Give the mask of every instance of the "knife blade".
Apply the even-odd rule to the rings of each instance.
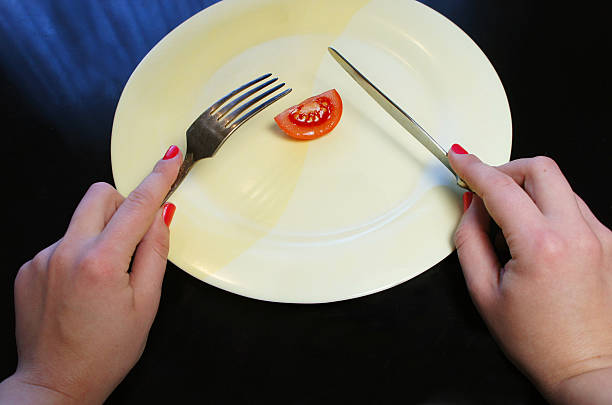
[[[328,47],[328,51],[334,59],[382,108],[415,138],[437,158],[457,179],[457,185],[470,191],[470,187],[460,178],[457,175],[449,163],[447,151],[443,148],[408,114],[382,92],[361,73],[345,58],[336,50],[332,47]]]

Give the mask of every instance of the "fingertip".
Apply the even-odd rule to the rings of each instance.
[[[462,172],[465,164],[469,161],[468,156],[473,156],[468,153],[461,145],[457,144],[453,144],[449,150],[447,154],[449,161],[455,172],[461,176],[460,172]]]
[[[461,145],[457,144],[453,144],[450,150],[455,154],[461,155],[464,154],[468,154],[468,153]]]
[[[165,214],[160,214],[160,207],[176,179],[181,167],[181,153],[177,146],[169,148],[162,158],[158,160],[150,174],[146,176],[143,180],[128,196],[119,207],[104,230],[104,240],[113,241],[119,237],[123,238],[124,243],[117,245],[117,249],[126,254],[132,254],[154,220],[154,216],[158,215],[159,223],[167,230],[175,210],[166,206]]]
[[[169,188],[171,183],[174,181],[180,169],[182,162],[182,154],[179,147],[175,145],[171,145],[167,150],[160,160],[158,160],[153,169],[153,172],[161,173],[165,177],[167,177],[167,181],[170,182],[167,187]]]
[[[174,170],[178,171],[183,159],[182,153],[179,147],[175,145],[171,145],[158,163],[166,167],[169,163],[173,168]]]

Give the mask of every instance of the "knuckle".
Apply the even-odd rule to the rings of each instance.
[[[513,187],[517,185],[515,181],[509,176],[505,174],[499,174],[501,175],[495,177],[491,182],[495,189],[507,189]]]
[[[488,186],[482,190],[481,194],[481,198],[486,201],[490,200],[493,196],[500,196],[508,192],[512,192],[517,186],[516,182],[509,176],[498,171],[498,175],[492,176],[488,183]]]
[[[85,276],[88,280],[96,282],[97,281],[106,280],[113,271],[112,263],[100,249],[92,248],[85,253],[78,263],[77,270],[79,274]]]
[[[155,199],[151,192],[147,188],[139,186],[131,192],[124,203],[129,205],[132,209],[136,210],[140,210],[145,209],[150,206],[155,205]]]
[[[36,277],[47,273],[50,266],[51,259],[53,255],[57,249],[56,246],[60,244],[61,240],[55,244],[51,245],[37,253],[32,259],[25,263],[21,266],[18,273],[31,273],[33,277]],[[62,261],[66,261],[66,258],[61,258]],[[53,260],[58,260],[57,258]]]
[[[14,283],[14,291],[22,291],[27,289],[28,285],[28,276],[31,271],[32,267],[32,259],[21,266],[16,276]]]
[[[538,258],[545,263],[552,264],[556,262],[567,252],[568,248],[566,241],[561,237],[555,233],[547,230],[548,231],[543,231],[534,239],[534,248]]]
[[[37,269],[44,269],[47,265],[49,259],[48,255],[45,254],[44,251],[40,251],[42,252],[37,253],[31,260],[22,266],[22,268],[27,266],[31,266]]]
[[[89,187],[88,192],[103,193],[107,193],[115,190],[111,185],[105,182],[97,182],[95,183],[94,183]]]
[[[141,247],[151,254],[157,255],[161,260],[166,260],[168,255],[169,249],[169,240],[167,227],[161,226],[155,229],[151,228],[145,236],[141,243]]]
[[[468,228],[463,225],[460,225],[455,232],[453,238],[454,243],[457,249],[462,249],[462,247],[466,245],[470,238],[470,233]]]
[[[94,251],[90,251],[83,255],[83,256],[80,260],[77,267],[80,273],[85,273],[96,272],[99,267],[101,266],[102,262],[101,258],[98,253]]]
[[[167,237],[156,237],[152,244],[152,250],[161,258],[165,260],[166,260],[168,255],[169,249],[169,241]]]
[[[84,198],[88,197],[97,198],[113,195],[118,193],[114,187],[107,183],[103,182],[96,182],[91,185],[86,193]]]
[[[578,239],[577,248],[581,252],[588,257],[593,258],[598,258],[604,256],[604,249],[599,238],[595,235],[591,233],[585,235]]]
[[[545,156],[538,156],[533,159],[533,166],[536,170],[544,172],[554,172],[560,170],[556,162],[552,158]]]
[[[72,261],[72,253],[70,249],[66,244],[60,243],[57,247],[53,252],[49,258],[47,266],[50,274],[60,273],[69,268]],[[41,262],[40,267],[43,268],[45,267]],[[44,260],[42,257],[40,261]]]

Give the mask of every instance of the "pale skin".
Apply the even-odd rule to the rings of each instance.
[[[476,193],[455,234],[455,244],[468,288],[475,304],[493,334],[510,359],[528,376],[553,404],[612,404],[612,233],[596,219],[587,206],[574,192],[554,161],[544,157],[516,160],[495,168],[485,165],[474,155],[451,153],[449,157],[452,166]],[[501,229],[511,256],[508,262],[501,264],[487,235],[491,216]]]
[[[64,236],[57,242],[39,253],[19,270],[15,283],[16,331],[18,366],[15,374],[0,384],[0,404],[101,404],[140,358],[158,307],[169,246],[169,231],[163,218],[160,206],[178,172],[182,157],[179,153],[172,158],[158,161],[151,174],[125,199],[110,185],[103,183],[93,184],[78,206]],[[133,257],[131,272],[127,272]]]
[[[449,158],[456,171],[476,192],[454,236],[469,293],[492,333],[511,360],[525,373],[551,402],[557,404],[612,404],[612,233],[594,217],[584,202],[575,194],[554,162],[546,158],[520,159],[499,167],[488,166],[473,155],[449,153]],[[15,284],[16,328],[19,362],[15,374],[0,384],[0,404],[101,404],[140,358],[158,306],[168,249],[168,230],[159,207],[178,171],[181,153],[173,158],[159,161],[152,173],[125,199],[109,185],[99,184],[92,186],[79,205],[63,238],[20,268]],[[500,263],[487,234],[491,216],[501,228],[511,254],[510,262]]]

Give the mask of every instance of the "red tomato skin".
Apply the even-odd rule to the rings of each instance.
[[[332,131],[338,123],[342,115],[342,101],[338,92],[334,89],[309,98],[297,105],[291,107],[277,115],[274,119],[279,127],[289,136],[297,139],[304,140],[316,139]],[[325,98],[329,100],[331,105],[329,118],[320,124],[316,125],[300,125],[292,121],[290,116],[295,109],[309,103],[321,98]]]

